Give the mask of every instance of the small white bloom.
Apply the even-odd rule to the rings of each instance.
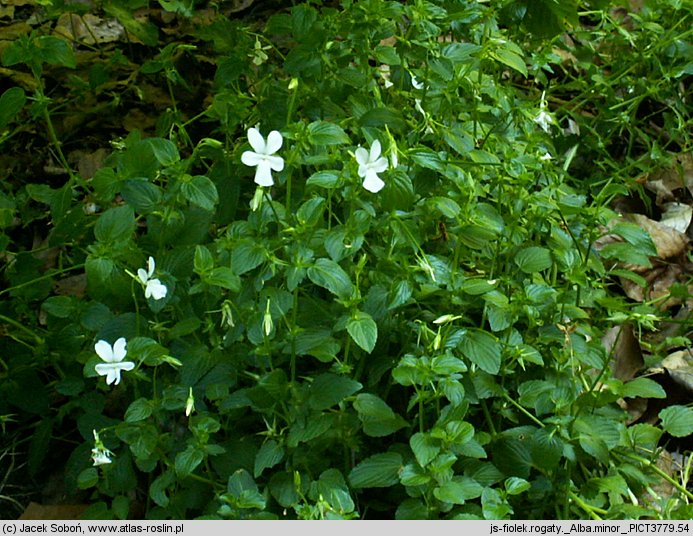
[[[543,154],[539,159],[543,161],[548,161],[552,159],[553,158],[551,154],[547,152]]]
[[[167,294],[167,287],[156,278],[151,278],[155,269],[155,260],[150,256],[148,260],[148,270],[138,269],[138,278],[145,286],[145,297],[148,298],[152,297],[156,300],[165,298]]]
[[[247,133],[249,142],[254,151],[246,151],[241,155],[241,162],[248,166],[257,168],[254,180],[259,186],[272,186],[274,183],[271,173],[272,170],[279,172],[283,170],[284,166],[284,158],[272,155],[281,148],[283,141],[281,133],[275,130],[270,132],[266,142],[257,128],[250,128]]]
[[[105,447],[99,437],[98,433],[93,429],[93,433],[95,440],[95,447],[91,450],[93,463],[93,466],[103,465],[112,463],[110,457],[114,454]]]
[[[186,406],[185,413],[186,417],[189,417],[191,413],[195,410],[195,402],[192,387],[190,387],[188,397],[186,401]]]
[[[540,105],[540,110],[536,117],[534,118],[534,122],[538,124],[546,133],[550,133],[550,126],[555,123],[554,118],[545,110],[546,106],[545,93],[542,93],[542,97]]]
[[[123,361],[127,353],[126,346],[127,343],[125,338],[121,337],[112,346],[107,342],[103,340],[99,340],[95,345],[95,350],[97,354],[105,363],[100,363],[95,366],[96,372],[101,376],[106,376],[106,383],[109,385],[113,383],[119,384],[122,370],[129,371],[135,368],[135,363],[128,361]]]
[[[414,88],[418,90],[420,90],[424,89],[424,85],[421,81],[420,83],[417,78],[413,75],[411,77],[411,83]]]
[[[363,180],[363,187],[373,193],[377,193],[383,188],[385,184],[379,177],[377,173],[385,171],[388,167],[388,163],[387,159],[381,156],[381,146],[380,141],[376,139],[371,146],[370,153],[364,148],[360,147],[356,149],[355,154],[356,159],[359,165],[358,174]]]

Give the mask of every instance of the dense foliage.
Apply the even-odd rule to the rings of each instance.
[[[647,377],[626,381],[614,376],[603,334],[616,324],[631,324],[642,335],[667,316],[655,300],[636,303],[619,291],[616,276],[639,280],[631,268],[658,254],[649,235],[632,222],[614,223],[616,197],[638,198],[638,176],[689,150],[693,16],[685,1],[661,0],[617,8],[607,2],[446,0],[306,2],[269,8],[246,2],[245,11],[224,13],[224,5],[180,0],[111,0],[88,5],[54,0],[32,7],[33,18],[2,44],[3,85],[0,100],[2,289],[0,293],[0,407],[4,465],[14,460],[0,504],[7,516],[16,515],[20,498],[58,472],[67,494],[89,504],[87,518],[383,518],[388,519],[691,518],[687,481],[655,465],[664,442],[691,434],[693,413],[684,403],[668,407],[660,419],[632,423],[622,400],[666,397],[663,387]],[[623,239],[599,250],[594,243],[609,232]],[[99,33],[109,19],[117,37]]]

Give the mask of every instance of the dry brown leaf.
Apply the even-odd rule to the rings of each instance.
[[[646,188],[656,194],[656,204],[660,205],[665,201],[673,201],[677,200],[677,196],[674,192],[686,187],[693,196],[693,155],[689,153],[676,155],[673,166],[646,174],[639,178],[638,182],[643,183]]]
[[[89,45],[116,42],[122,40],[125,36],[125,29],[121,23],[115,19],[103,19],[91,14],[86,14],[82,16],[72,13],[65,13],[59,17],[54,33],[80,43],[91,44]]]
[[[640,214],[632,214],[628,216],[632,221],[648,232],[657,250],[658,257],[662,259],[666,259],[680,254],[684,252],[688,246],[688,239],[686,235]]]
[[[689,393],[693,394],[693,353],[689,349],[678,351],[671,354],[664,359],[661,364],[668,373],[671,378],[679,385],[686,389]]]
[[[31,502],[19,518],[19,520],[76,520],[80,519],[83,512],[87,509],[88,505],[43,505],[33,502]]]
[[[690,205],[683,203],[674,202],[663,204],[664,211],[660,219],[660,223],[666,226],[674,229],[682,233],[686,233],[693,216],[693,209]]]
[[[615,326],[609,329],[602,338],[601,341],[606,350],[612,355],[611,367],[613,376],[622,381],[627,381],[634,378],[636,374],[643,368],[644,362],[639,342],[635,336],[631,325],[626,324],[619,326]]]

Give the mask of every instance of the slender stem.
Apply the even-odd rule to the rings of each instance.
[[[36,343],[40,345],[44,343],[43,338],[38,335],[28,328],[13,319],[6,316],[0,314],[0,320],[6,323],[11,325],[26,334],[30,336]]]
[[[607,511],[600,508],[595,507],[591,506],[585,502],[577,495],[573,491],[568,491],[568,494],[571,500],[572,500],[594,520],[603,520],[598,514],[604,515],[609,513]]]

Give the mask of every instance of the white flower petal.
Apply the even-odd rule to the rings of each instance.
[[[380,157],[380,158],[373,162],[369,165],[369,169],[376,172],[381,172],[385,171],[388,167],[388,162],[386,158],[382,157]]]
[[[150,256],[148,259],[148,276],[152,276],[154,272],[155,268],[155,263],[154,258]]]
[[[110,344],[103,340],[99,340],[95,345],[95,351],[100,358],[106,362],[112,362],[114,359],[113,350]]]
[[[284,169],[284,158],[277,156],[266,156],[265,159],[269,165],[272,170],[279,172]]]
[[[283,137],[279,131],[274,130],[269,133],[266,146],[266,150],[265,154],[270,155],[276,152],[281,148],[283,141]]]
[[[250,144],[254,151],[260,154],[266,154],[266,144],[264,139],[257,128],[250,128],[247,132],[247,136]]]
[[[167,287],[161,283],[159,279],[153,279],[148,281],[145,290],[145,297],[148,298],[152,297],[156,300],[159,300],[165,298],[167,294]]]
[[[375,172],[369,170],[363,182],[363,187],[367,190],[373,193],[377,193],[383,188],[385,184],[378,176]]]
[[[253,167],[256,166],[263,160],[264,156],[256,153],[252,151],[245,151],[241,156],[241,162],[247,166]]]
[[[147,282],[149,277],[147,273],[144,269],[140,268],[137,272],[138,278],[143,284],[147,284],[145,283]]]
[[[369,157],[368,152],[365,148],[361,147],[360,147],[356,149],[355,154],[356,161],[361,165],[359,166],[365,166],[368,162]]]
[[[268,187],[273,185],[274,183],[271,173],[271,169],[269,161],[263,159],[257,166],[254,182],[258,184],[258,185]]]
[[[380,141],[376,139],[377,140],[374,140],[371,146],[370,153],[369,162],[373,163],[374,162],[378,159],[381,153],[381,145]]]
[[[114,361],[119,362],[123,360],[127,353],[126,346],[126,339],[123,337],[121,337],[114,342],[113,349]]]

